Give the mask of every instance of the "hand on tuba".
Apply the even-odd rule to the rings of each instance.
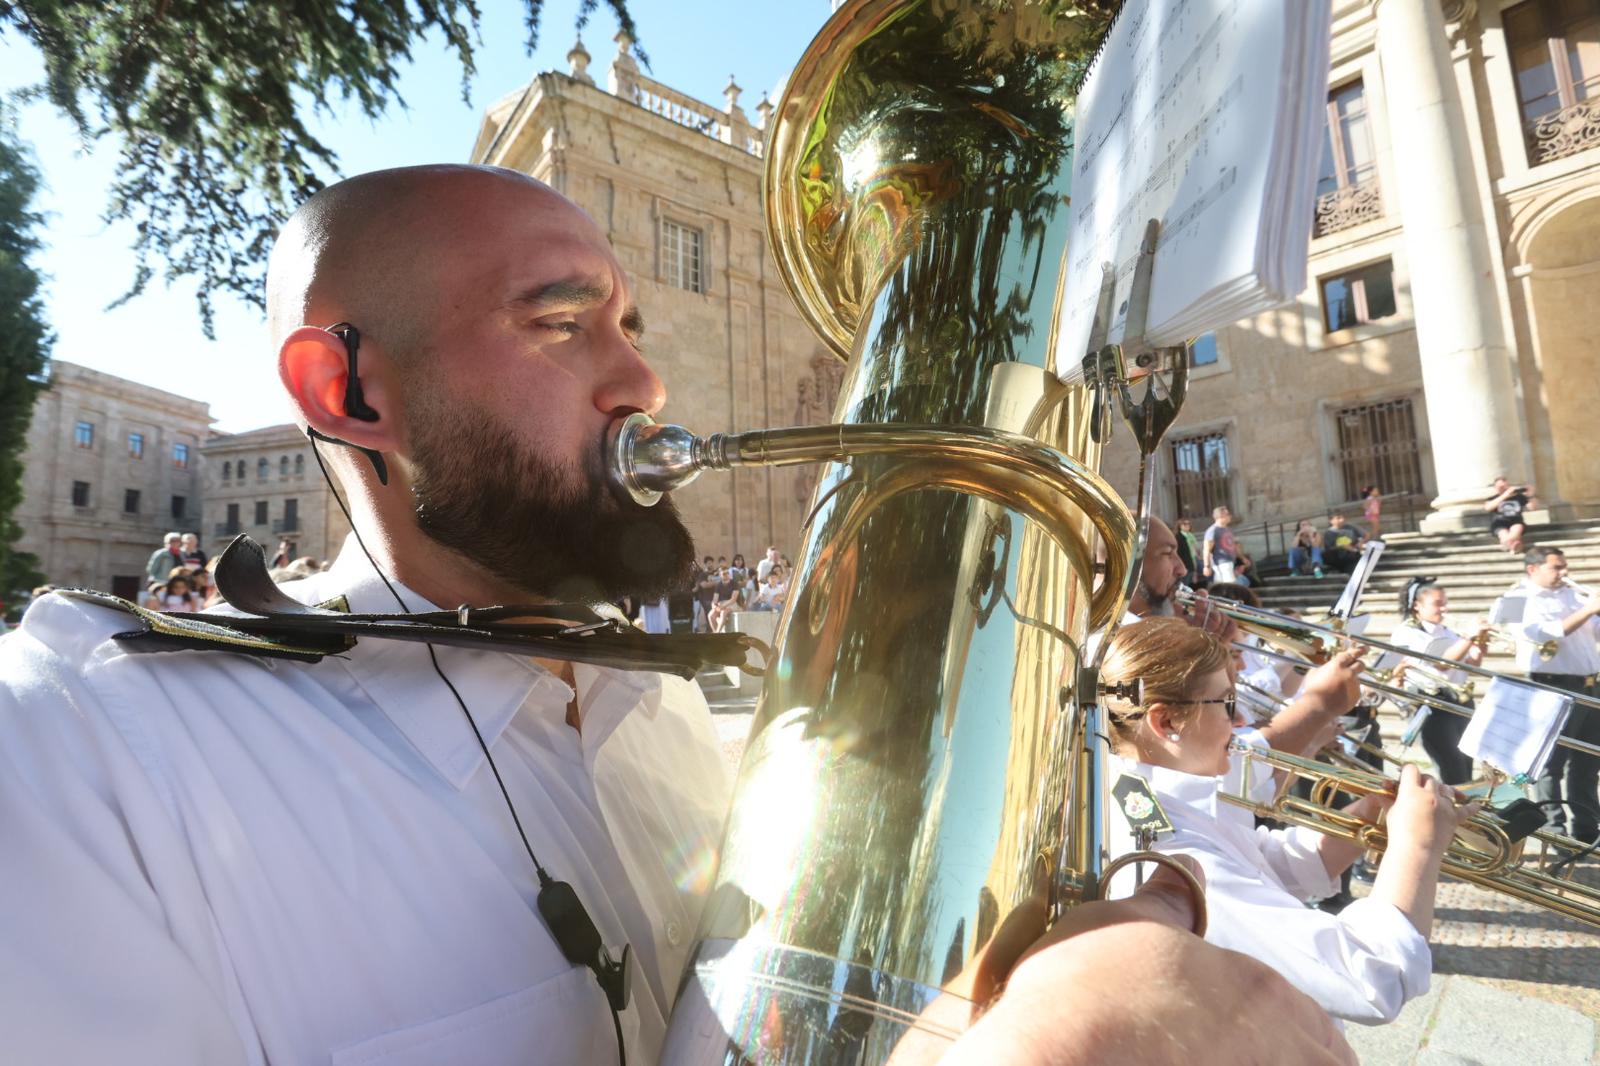
[[[1097,1066],[1109,1062],[1136,1062],[1167,1066],[1222,1066],[1244,1062],[1290,1062],[1334,1066],[1358,1061],[1323,1009],[1263,963],[1207,943],[1187,932],[1187,893],[1176,876],[1163,868],[1132,898],[1072,908],[1012,971],[1004,993],[940,1061],[941,1066],[1006,1066],[1043,1063],[1049,1066]],[[1238,1017],[1271,1017],[1271,1026],[1238,1026]],[[1083,988],[1117,988],[1117,996],[1084,997]],[[1187,1035],[1183,1042],[1169,1039],[1175,1031]],[[891,1066],[902,1066],[898,1051]]]

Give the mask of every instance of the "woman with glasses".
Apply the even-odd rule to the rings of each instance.
[[[1345,810],[1371,823],[1387,808],[1389,845],[1370,894],[1335,915],[1306,907],[1303,901],[1329,896],[1339,890],[1339,875],[1361,855],[1358,846],[1302,828],[1279,830],[1253,827],[1223,814],[1217,779],[1228,770],[1235,698],[1227,649],[1210,634],[1176,619],[1152,618],[1119,629],[1107,651],[1101,677],[1107,721],[1116,755],[1110,777],[1125,816],[1112,815],[1113,855],[1147,845],[1165,853],[1191,855],[1203,868],[1209,917],[1206,939],[1271,965],[1335,1017],[1370,1024],[1392,1021],[1406,1001],[1427,991],[1432,961],[1427,941],[1441,856],[1458,826],[1475,808],[1458,805],[1453,791],[1407,766],[1395,797],[1367,796]],[[1172,828],[1154,835],[1129,829],[1128,822],[1143,823],[1148,805],[1119,782],[1125,774],[1145,781]],[[1114,881],[1112,895],[1126,895],[1135,885],[1126,872]]]

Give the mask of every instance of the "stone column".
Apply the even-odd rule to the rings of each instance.
[[[1493,478],[1502,473],[1514,480],[1529,477],[1527,446],[1498,296],[1492,278],[1493,260],[1440,0],[1373,0],[1402,219],[1438,490],[1425,530],[1460,529],[1468,517],[1480,516]]]

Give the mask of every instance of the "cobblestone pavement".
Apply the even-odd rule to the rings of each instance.
[[[1486,889],[1448,879],[1439,888],[1433,936],[1435,974],[1429,994],[1410,1004],[1395,1023],[1381,1027],[1350,1026],[1349,1038],[1366,1066],[1589,1066],[1600,1061],[1600,930]],[[728,690],[707,687],[708,703],[730,767],[738,763],[755,701]],[[1590,885],[1600,885],[1600,863],[1590,860],[1581,867],[1578,876]]]

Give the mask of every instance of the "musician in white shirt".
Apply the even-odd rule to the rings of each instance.
[[[1518,666],[1534,680],[1589,697],[1597,695],[1596,675],[1600,673],[1600,594],[1584,596],[1567,583],[1568,569],[1564,553],[1554,548],[1531,547],[1524,555],[1526,577],[1512,594],[1523,599],[1523,611],[1518,630]],[[1536,783],[1535,796],[1546,812],[1548,827],[1588,844],[1600,837],[1598,782],[1600,778],[1600,758],[1557,744]],[[1600,710],[1574,703],[1562,735],[1591,744],[1600,744]],[[1538,646],[1554,640],[1556,653],[1545,660]],[[1571,809],[1571,833],[1567,833],[1568,818],[1563,803]]]
[[[196,1065],[608,1063],[622,1042],[635,1066],[654,1063],[715,860],[727,781],[704,701],[695,685],[675,677],[363,636],[347,654],[307,663],[210,650],[141,655],[115,639],[131,622],[117,611],[55,596],[33,604],[21,629],[0,644],[0,1022],[8,1062]],[[665,389],[638,349],[643,324],[611,247],[578,207],[526,175],[491,167],[436,166],[364,174],[321,191],[284,228],[269,264],[268,315],[291,405],[345,485],[357,534],[328,573],[287,588],[307,602],[343,595],[357,613],[659,595],[688,578],[692,544],[670,508],[634,509],[607,489],[599,442],[622,414],[660,409]],[[1155,1020],[1218,1064],[1288,1052],[1297,1062],[1354,1061],[1319,1009],[1257,966],[1187,935],[1188,908],[1164,891],[1074,911],[1009,978],[1006,992],[956,1048],[985,1063],[1013,1048],[1055,1046],[1058,1064],[1127,1060],[1126,1018]],[[632,998],[614,1019],[595,974],[565,958],[540,914],[533,856],[552,880],[569,882],[608,950],[631,947]],[[1268,1037],[1229,1025],[1254,999],[1280,1023]]]
[[[1411,579],[1400,593],[1401,623],[1391,635],[1390,642],[1401,647],[1476,666],[1483,661],[1482,639],[1489,631],[1487,623],[1480,620],[1472,624],[1472,636],[1462,636],[1444,622],[1448,601],[1446,590],[1428,576]],[[1450,785],[1464,784],[1472,777],[1472,759],[1460,751],[1459,742],[1470,719],[1432,707],[1421,726],[1421,739],[1424,749],[1435,763],[1441,780]],[[1407,658],[1405,664],[1442,675],[1451,688],[1438,696],[1469,707],[1473,705],[1468,674],[1459,668],[1445,669],[1420,659]],[[1426,686],[1412,679],[1405,686],[1421,693],[1426,692]]]
[[[1386,817],[1390,843],[1369,896],[1334,915],[1306,907],[1301,901],[1334,893],[1341,873],[1361,854],[1357,846],[1304,829],[1260,830],[1222,816],[1217,781],[1228,766],[1234,696],[1225,649],[1210,635],[1172,620],[1152,619],[1118,630],[1103,665],[1102,683],[1109,688],[1140,682],[1142,699],[1107,695],[1105,702],[1120,769],[1147,779],[1176,831],[1153,842],[1158,851],[1195,857],[1204,869],[1210,921],[1206,939],[1267,962],[1338,1018],[1368,1023],[1392,1021],[1406,1001],[1427,991],[1431,960],[1427,940],[1440,861],[1456,827],[1476,808],[1456,803],[1452,790],[1408,767]],[[1346,810],[1373,822],[1389,798],[1369,795]],[[1131,834],[1125,835],[1118,853],[1135,847]]]

